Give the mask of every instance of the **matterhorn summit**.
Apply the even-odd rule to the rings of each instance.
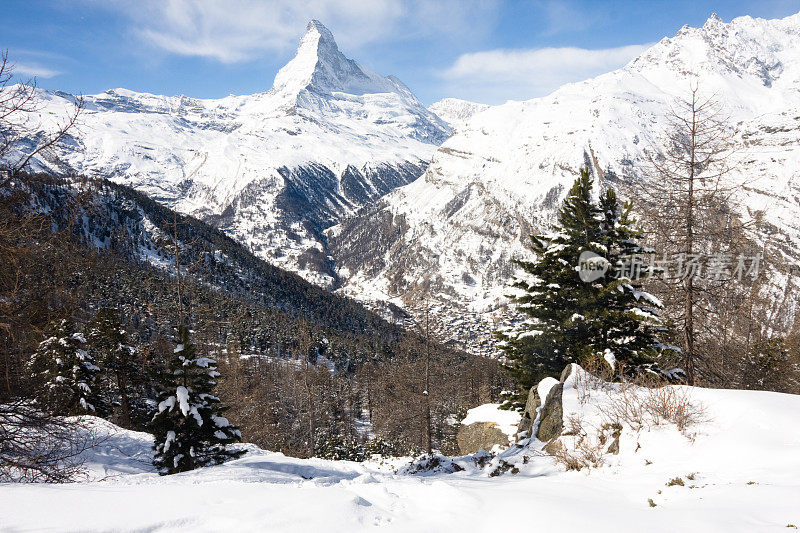
[[[305,90],[321,95],[331,95],[335,93],[345,93],[353,95],[361,95],[371,93],[397,93],[406,98],[414,98],[410,91],[394,77],[383,77],[363,67],[356,62],[344,56],[339,49],[331,32],[317,20],[312,20],[307,27],[306,33],[302,38],[294,58],[277,73],[272,91],[276,93],[286,93],[295,94]]]
[[[271,90],[258,94],[204,100],[181,96],[170,97],[116,89],[86,98],[86,110],[72,139],[58,147],[56,156],[34,160],[34,169],[67,171],[103,176],[135,188],[164,203],[218,226],[269,262],[294,271],[323,286],[334,286],[337,282],[321,231],[399,186],[409,183],[423,173],[434,151],[448,136],[451,128],[428,109],[397,78],[381,76],[342,55],[331,32],[317,20],[309,22],[293,59],[278,72]],[[42,91],[44,119],[55,122],[74,97],[65,93]]]

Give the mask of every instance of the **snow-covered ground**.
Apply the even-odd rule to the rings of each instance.
[[[157,476],[148,464],[150,439],[147,434],[123,431],[105,422],[96,422],[108,439],[86,456],[90,480],[66,485],[0,485],[0,531],[361,531],[380,527],[396,531],[491,531],[543,530],[609,532],[740,531],[744,532],[787,531],[800,524],[800,427],[797,423],[800,396],[766,392],[675,388],[674,393],[689,394],[692,402],[703,407],[705,420],[680,432],[674,424],[651,425],[638,431],[626,425],[620,438],[620,454],[604,454],[601,467],[569,472],[541,451],[542,443],[525,441],[501,453],[481,469],[472,455],[453,459],[464,471],[408,474],[401,467],[410,459],[398,459],[390,463],[300,460],[247,445],[250,452],[242,458],[222,465],[167,477]],[[584,417],[585,428],[598,426],[603,403],[620,397],[618,388],[601,388],[586,393],[577,380],[567,380],[563,396],[565,426],[577,415]],[[503,460],[519,469],[490,477]],[[684,486],[666,483],[679,476]]]

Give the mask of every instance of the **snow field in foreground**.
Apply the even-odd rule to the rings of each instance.
[[[293,458],[247,445],[248,455],[222,465],[166,477],[156,475],[149,464],[151,438],[146,434],[122,430],[105,421],[92,421],[97,432],[108,437],[85,456],[90,480],[68,485],[0,485],[0,531],[362,531],[378,527],[395,531],[476,531],[551,528],[569,532],[672,531],[791,531],[790,525],[800,526],[800,429],[797,425],[800,397],[780,393],[672,387],[702,407],[704,420],[681,431],[672,423],[648,424],[637,431],[628,423],[621,430],[619,455],[604,453],[599,467],[569,472],[541,451],[543,443],[529,439],[505,450],[480,469],[472,455],[451,459],[465,470],[450,474],[433,472],[411,475],[396,473],[412,459],[360,463]],[[603,405],[623,394],[618,384],[589,388],[573,374],[566,382],[563,397],[565,428],[569,431],[579,418],[587,439],[606,422]],[[519,469],[519,473],[489,476],[503,461]],[[578,437],[562,437],[568,449]],[[684,485],[666,484],[679,476]],[[626,392],[645,395],[640,389]]]

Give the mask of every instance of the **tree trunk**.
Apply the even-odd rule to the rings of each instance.
[[[432,454],[432,440],[431,429],[432,421],[430,399],[430,332],[429,309],[426,304],[426,330],[425,345],[426,353],[425,376],[425,388],[423,392],[425,404],[425,435],[426,447],[428,454]]]
[[[695,204],[694,185],[696,165],[697,129],[696,93],[693,91],[691,107],[691,135],[689,172],[687,202],[686,227],[686,259],[691,261],[694,251],[694,214]],[[694,330],[694,288],[692,276],[694,272],[690,270],[686,283],[684,313],[684,329],[683,333],[687,382],[690,386],[695,384],[695,362],[694,343],[695,339]]]
[[[126,378],[122,372],[117,372],[116,374],[118,387],[120,391],[120,401],[122,412],[121,423],[123,428],[131,429],[132,425],[129,399],[127,395],[127,382]]]

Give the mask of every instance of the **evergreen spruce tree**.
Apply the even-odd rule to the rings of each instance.
[[[212,395],[218,375],[215,361],[207,357],[198,357],[194,346],[190,341],[189,329],[184,325],[180,325],[174,355],[167,365],[167,371],[161,376],[160,391],[157,405],[150,426],[154,436],[154,464],[162,474],[170,474],[192,470],[199,467],[221,463],[228,459],[240,456],[244,452],[225,449],[227,445],[239,441],[241,436],[239,430],[221,415],[225,409],[221,407],[219,398]]]
[[[608,273],[592,285],[599,291],[595,319],[600,333],[604,358],[614,366],[618,375],[645,370],[655,372],[660,371],[656,363],[665,352],[678,351],[676,347],[664,346],[657,338],[666,331],[658,315],[664,305],[655,297],[642,289],[641,280],[656,273],[653,265],[645,261],[645,257],[654,255],[654,250],[641,245],[636,241],[641,235],[641,230],[635,227],[636,222],[632,215],[633,204],[629,201],[620,206],[614,189],[608,188],[600,200],[600,208],[603,217],[601,229],[603,250],[602,256],[609,265]]]
[[[144,400],[142,391],[137,391],[134,385],[140,381],[141,370],[136,361],[136,349],[129,345],[127,335],[120,323],[118,311],[108,308],[103,308],[98,311],[91,323],[87,326],[86,335],[88,344],[92,352],[96,353],[96,359],[103,372],[101,392],[106,405],[119,407],[119,412],[115,420],[120,425],[126,428],[140,426],[134,422],[143,422],[149,411]]]
[[[102,402],[98,396],[97,379],[100,369],[86,350],[86,341],[83,335],[76,331],[73,321],[63,319],[54,329],[54,335],[41,342],[30,363],[32,378],[37,386],[36,399],[42,408],[54,414],[67,415],[97,414],[98,409],[102,411]]]
[[[659,302],[630,279],[631,259],[625,256],[647,252],[634,241],[638,234],[633,227],[630,205],[620,206],[613,190],[608,189],[598,205],[592,199],[592,181],[588,169],[584,167],[570,190],[558,214],[558,221],[550,235],[531,236],[536,261],[516,261],[527,276],[516,279],[511,285],[519,291],[510,300],[528,319],[510,331],[498,332],[506,359],[506,369],[525,391],[548,375],[557,376],[568,363],[588,364],[598,360],[606,360],[617,374],[634,371],[651,366],[662,345],[657,341]],[[585,282],[580,278],[578,266],[583,252],[591,254],[595,263],[607,267],[606,275]]]

